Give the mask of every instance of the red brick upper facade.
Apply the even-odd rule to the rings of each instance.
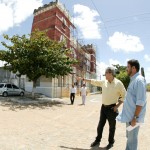
[[[68,12],[64,7],[62,4],[57,1],[55,2],[50,2],[49,4],[45,4],[44,6],[34,10],[34,17],[32,27],[32,31],[35,31],[33,30],[38,29],[42,31],[46,31],[50,39],[58,41],[65,41],[67,47],[72,49],[73,57],[75,57],[80,62],[79,65],[75,66],[77,75],[80,75],[84,73],[84,75],[85,77],[88,72],[89,76],[92,74],[96,73],[96,52],[94,47],[92,46],[94,45],[85,45],[83,46],[73,39],[71,34],[71,30],[75,28],[70,19],[69,13]]]
[[[67,15],[67,11],[66,13],[64,9],[63,11],[63,7],[55,2],[51,2],[50,4],[46,5],[45,4],[42,8],[38,8],[38,9],[34,11],[34,18],[32,27],[32,31],[34,31],[36,29],[43,30],[41,31],[45,30],[47,31],[47,35],[53,40],[60,41],[65,40],[68,48],[69,46],[70,48],[70,32],[71,28],[75,28],[74,27],[69,18]]]

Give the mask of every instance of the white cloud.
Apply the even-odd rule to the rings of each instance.
[[[148,67],[147,70],[148,71],[150,72],[150,67]]]
[[[2,33],[15,26],[17,26],[24,21],[30,16],[33,14],[34,9],[35,9],[42,5],[42,0],[1,0],[0,3],[0,21],[1,19],[0,28],[0,33]]]
[[[114,65],[118,65],[116,64],[123,65],[117,60],[109,59],[109,63],[107,64],[103,62],[97,62],[99,61],[96,62],[97,66],[96,70],[97,72],[97,79],[103,79],[106,77],[103,76],[105,73],[106,68],[109,66],[114,67],[112,66]],[[113,64],[113,65],[112,65],[112,64]]]
[[[0,67],[3,67],[5,63],[5,61],[1,61],[0,59]]]
[[[146,61],[150,61],[150,56],[146,54],[145,53],[144,58]]]
[[[105,70],[108,66],[106,63],[102,62],[96,62],[97,66],[96,69],[97,75],[97,79],[104,79],[103,74],[104,76]]]
[[[117,60],[109,59],[109,62],[110,66],[115,65],[119,65],[117,64],[122,65],[122,64]]]
[[[109,59],[109,63],[107,64],[103,62],[96,62],[97,64],[97,69],[96,67],[97,71],[96,69],[97,73],[97,79],[105,79],[105,76],[103,76],[105,72],[105,70],[108,66],[112,66],[112,64],[116,64],[123,65],[117,60]],[[144,69],[146,81],[148,83],[150,83],[150,67]]]
[[[139,37],[130,35],[127,35],[121,32],[116,32],[112,35],[114,36],[109,37],[109,41],[107,41],[107,44],[112,48],[114,52],[122,51],[127,52],[139,52],[144,50],[144,46],[143,45],[141,42]]]
[[[101,22],[95,18],[99,16],[100,15],[96,12],[98,11],[93,10],[86,6],[78,4],[74,5],[74,14],[75,12],[74,22],[79,28],[80,29],[82,38],[89,39],[99,39],[101,38],[100,29],[100,24]]]
[[[150,67],[149,67],[144,70],[145,72],[145,76],[147,84],[148,83],[150,83]]]

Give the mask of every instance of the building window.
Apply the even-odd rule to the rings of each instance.
[[[72,48],[71,49],[72,53],[72,57],[75,58],[77,57],[76,54],[75,50]]]
[[[60,38],[60,42],[64,42],[64,43],[67,48],[67,41],[64,35],[61,35]]]
[[[65,29],[67,25],[66,22],[66,21],[62,16],[62,28]]]
[[[87,71],[90,71],[90,66],[87,66]]]
[[[62,34],[60,37],[60,42],[64,41],[65,39],[65,38]]]

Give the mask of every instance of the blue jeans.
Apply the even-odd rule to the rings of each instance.
[[[126,148],[125,150],[137,150],[138,142],[138,137],[139,127],[137,127],[131,131],[126,131],[126,135],[127,139]],[[130,124],[128,123],[126,123],[127,128]]]

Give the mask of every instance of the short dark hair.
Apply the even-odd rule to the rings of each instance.
[[[135,67],[137,72],[139,72],[140,66],[139,61],[134,59],[129,60],[127,63],[130,64],[131,67],[135,66],[133,67]]]

